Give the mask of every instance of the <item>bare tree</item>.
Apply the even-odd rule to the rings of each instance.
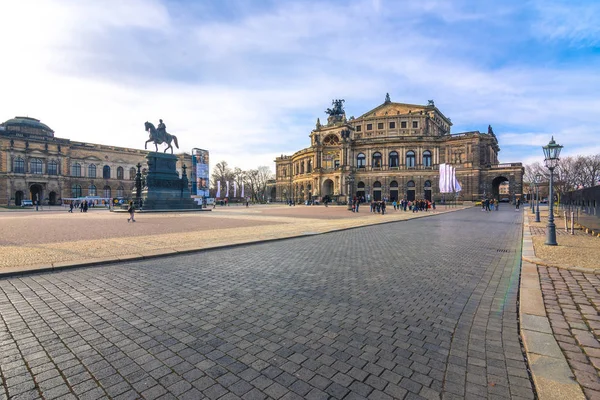
[[[217,182],[222,182],[220,183],[221,189],[221,197],[226,197],[223,191],[225,190],[226,184],[225,182],[229,181],[232,182],[234,178],[234,173],[228,166],[227,161],[221,161],[215,165],[214,171],[212,174],[212,182],[211,182],[213,197],[216,197]]]

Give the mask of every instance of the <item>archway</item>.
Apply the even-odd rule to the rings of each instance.
[[[373,185],[373,200],[376,201],[381,201],[382,197],[382,191],[381,184],[379,181],[375,181]]]
[[[49,205],[55,205],[56,203],[57,198],[56,197],[56,192],[53,191],[49,193]]]
[[[43,199],[43,190],[41,185],[37,184],[32,184],[30,187],[30,193],[31,197],[30,198],[35,205],[38,201],[40,205]]]
[[[24,195],[23,191],[17,191],[15,194],[15,205],[17,206],[21,206]]]
[[[424,184],[424,196],[425,200],[430,201],[432,200],[432,192],[431,181],[427,180]]]
[[[416,189],[415,186],[415,182],[411,180],[407,184],[407,190],[406,194],[408,202],[409,201],[414,201],[415,199],[415,193]]]
[[[365,183],[361,181],[362,182],[358,182],[356,195],[359,200],[359,201],[364,202],[366,198],[365,193]]]
[[[273,187],[270,192],[270,201],[272,202],[276,200],[276,189],[277,188]]]
[[[331,200],[334,192],[334,184],[332,180],[328,179],[323,182],[321,194],[322,194],[323,199]]]
[[[390,198],[389,200],[393,202],[398,200],[398,182],[396,181],[392,181],[390,184]]]
[[[495,178],[494,178],[492,182],[492,197],[498,201],[500,201],[502,197],[503,198],[508,198],[510,202],[511,201],[514,193],[510,193],[510,186],[508,192],[509,193],[500,193],[500,186],[505,182],[509,182],[509,179],[503,176],[499,176]]]

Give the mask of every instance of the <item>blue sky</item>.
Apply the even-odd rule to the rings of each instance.
[[[452,133],[474,130],[485,132],[491,123],[500,141],[500,162],[530,162],[543,160],[541,147],[553,137],[564,146],[563,155],[600,154],[600,4],[596,1],[459,1],[432,0],[282,1],[221,0],[210,1],[110,0],[31,0],[0,3],[0,38],[0,72],[0,121],[22,114],[38,118],[55,130],[57,136],[80,141],[142,148],[146,137],[142,122],[164,119],[169,132],[176,135],[183,151],[198,147],[210,150],[212,164],[222,160],[246,170],[262,165],[274,166],[273,160],[279,154],[290,154],[309,145],[309,133],[334,98],[344,98],[347,116],[357,116],[381,104],[389,91],[392,101],[425,105],[430,98],[453,123]]]

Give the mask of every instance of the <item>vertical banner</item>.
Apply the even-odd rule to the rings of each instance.
[[[220,198],[221,196],[221,192],[220,194],[221,188],[221,182],[219,181],[217,181],[217,189],[216,198]]]
[[[445,163],[441,163],[440,165],[439,163],[439,189],[440,193],[445,193],[447,192],[446,187],[446,165]]]
[[[456,180],[455,173],[455,169],[454,167],[450,167],[451,169],[450,187],[450,191],[452,192],[455,191],[455,184]]]
[[[243,198],[245,197],[244,192],[244,182],[242,182],[241,193],[241,197]]]
[[[224,182],[226,183],[226,192],[224,197],[228,198],[229,196],[229,181]]]
[[[192,161],[193,167],[192,171],[193,177],[193,192],[196,196],[209,197],[209,152],[206,150],[195,148],[192,151]],[[220,192],[219,188],[217,192]]]
[[[234,192],[233,197],[236,198],[237,196],[237,182],[235,181],[234,180],[233,185]]]

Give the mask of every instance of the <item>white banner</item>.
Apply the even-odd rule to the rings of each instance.
[[[462,187],[457,179],[455,179],[455,190],[456,192],[460,192],[462,189]]]
[[[237,196],[237,183],[235,180],[233,183],[234,192],[233,197],[236,198]]]
[[[246,197],[244,195],[244,182],[242,182],[241,192],[241,196],[242,198]]]
[[[456,180],[455,173],[455,168],[451,166],[450,167],[450,174],[451,176],[449,182],[449,192],[454,192],[455,190],[455,184]]]
[[[221,188],[221,182],[219,181],[217,181],[217,189],[216,198],[220,198],[221,196],[221,192],[220,194]]]
[[[439,187],[440,193],[446,193],[445,169],[446,165],[445,163],[441,163],[440,165],[439,163]]]

